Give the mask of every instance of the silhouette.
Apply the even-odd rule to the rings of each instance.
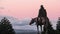
[[[60,34],[60,16],[58,19],[56,28],[57,34]]]
[[[47,13],[42,4],[41,7],[39,11],[38,17],[32,19],[30,23],[30,25],[34,23],[35,22],[36,22],[38,34],[39,34],[39,27],[37,26],[40,26],[41,27],[41,31],[40,34],[42,34],[42,29],[42,25],[44,25],[44,30],[45,34],[48,34],[48,29],[47,29],[50,25],[51,27],[51,25],[47,16]],[[49,26],[48,27],[48,25],[49,25]],[[51,28],[52,30],[52,27]]]
[[[57,26],[56,28],[58,28],[56,29],[60,31],[60,16],[58,19]]]
[[[54,29],[50,26],[52,26],[49,21],[48,17],[46,17],[42,22],[39,17],[35,17],[37,18],[33,18],[30,23],[30,25],[34,23],[35,22],[36,22],[38,34],[39,34],[39,28],[38,26],[41,26],[41,32],[42,30],[42,25],[44,25],[44,33],[46,34],[50,32],[53,30]],[[40,33],[41,34],[42,34],[42,32]],[[39,20],[38,21],[38,19],[39,19]],[[44,20],[45,20],[45,21],[44,22]],[[50,31],[50,30],[51,30],[51,31]]]
[[[47,34],[53,34],[54,29],[53,29],[48,17],[44,19],[47,21],[45,21],[44,26],[44,33]]]
[[[39,10],[38,18],[39,17],[47,17],[47,13],[42,4],[41,7]]]
[[[0,24],[0,34],[15,34],[15,32],[13,28],[12,27],[12,26],[9,21],[5,16],[1,21]]]

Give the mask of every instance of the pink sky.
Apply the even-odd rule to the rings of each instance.
[[[60,0],[0,0],[0,15],[7,16],[11,16],[19,19],[30,18],[37,17],[39,9],[41,4],[43,4],[47,12],[49,18],[52,19],[58,19],[56,18],[60,17]]]

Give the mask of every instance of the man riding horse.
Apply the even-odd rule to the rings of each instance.
[[[30,25],[34,23],[35,22],[36,22],[37,28],[38,34],[39,32],[39,27],[38,27],[40,24],[41,28],[41,32],[42,30],[42,26],[45,22],[45,20],[47,17],[47,13],[42,4],[41,7],[39,10],[39,12],[38,17],[32,19],[30,23]]]
[[[47,19],[47,13],[43,6],[42,4],[41,7],[39,10],[38,17],[38,21],[39,19],[40,17],[40,19],[43,23],[38,23],[41,25],[45,24],[44,23],[46,17]]]
[[[40,10],[39,8],[38,19],[39,17],[42,22],[40,24],[41,28],[41,32],[42,30],[42,25],[44,25],[44,29],[43,30],[46,31],[45,28],[46,30],[46,25],[45,27],[46,23],[46,19],[49,20],[47,16],[46,8],[45,10],[42,4]]]

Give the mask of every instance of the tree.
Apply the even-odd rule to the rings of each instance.
[[[57,26],[56,29],[60,31],[60,16],[57,22]]]
[[[5,17],[1,20],[0,25],[0,34],[15,34],[14,28],[13,30],[11,23],[10,25],[10,21]]]
[[[49,20],[48,16],[47,19],[45,23],[43,30],[44,29],[43,33],[44,31],[44,34],[54,34],[54,30],[50,21]]]
[[[56,28],[57,34],[60,34],[60,16],[58,19]]]

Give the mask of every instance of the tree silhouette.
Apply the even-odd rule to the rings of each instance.
[[[5,16],[1,21],[0,24],[0,34],[15,34],[15,32],[13,28],[12,27],[12,26],[9,21]]]
[[[60,31],[60,16],[57,23],[57,25],[56,29]]]
[[[42,4],[41,7],[39,10],[38,17],[47,17],[47,13],[45,8],[44,8]]]
[[[57,23],[56,29],[58,34],[60,34],[60,18],[59,16]]]
[[[51,23],[49,21],[48,25],[47,30],[48,28],[48,34],[54,34],[54,30]]]
[[[44,34],[46,34],[46,30],[47,32],[47,34],[53,34],[54,32],[54,30],[50,21],[49,22],[49,18],[47,18],[46,27],[45,25],[43,29],[44,29],[43,33],[44,31]]]

